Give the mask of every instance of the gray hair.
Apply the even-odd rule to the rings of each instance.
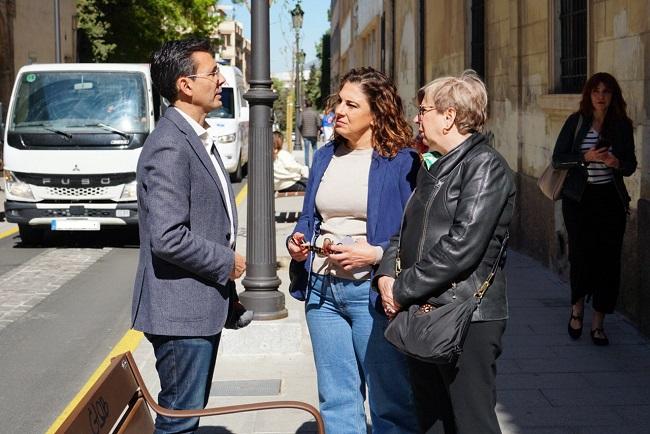
[[[437,78],[418,90],[418,101],[428,103],[441,113],[450,108],[454,108],[456,112],[455,124],[458,130],[462,134],[474,132],[483,132],[487,117],[487,93],[485,85],[474,70],[466,70],[458,77],[450,76]]]

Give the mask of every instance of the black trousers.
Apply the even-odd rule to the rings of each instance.
[[[621,253],[626,223],[625,209],[613,183],[606,184],[588,184],[580,202],[565,198],[562,201],[563,216],[568,235],[569,249],[571,295],[571,304],[588,295],[593,295],[593,309],[602,313],[613,313],[619,292],[621,268]]]
[[[439,433],[452,434],[480,434],[501,433],[495,410],[496,400],[496,360],[502,352],[501,338],[505,330],[506,320],[471,323],[461,356],[456,364],[444,365],[435,365],[409,358],[408,362],[421,432],[428,434]]]

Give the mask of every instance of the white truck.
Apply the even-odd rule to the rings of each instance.
[[[105,225],[136,225],[138,220],[135,172],[142,145],[154,126],[158,108],[154,101],[148,65],[124,64],[36,64],[23,67],[18,71],[7,114],[4,141],[5,219],[17,224],[24,244],[38,244],[47,230],[62,231],[98,230]]]
[[[235,66],[221,65],[220,70],[226,81],[223,86],[221,92],[222,106],[207,115],[206,122],[215,130],[217,147],[225,168],[230,174],[231,180],[236,183],[243,179],[243,168],[248,163],[249,139],[249,104],[243,97],[247,89],[243,73]]]

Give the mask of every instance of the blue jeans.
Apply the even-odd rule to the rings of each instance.
[[[316,152],[317,148],[317,137],[307,137],[303,136],[304,158],[304,164],[309,167],[311,167],[311,166],[309,158],[310,148],[312,148],[314,154]]]
[[[158,373],[161,385],[161,390],[158,396],[158,402],[161,406],[172,409],[204,409],[207,403],[209,395],[220,337],[220,333],[216,335],[203,337],[181,337],[144,334],[153,346],[156,359],[156,369]],[[169,418],[158,415],[155,422],[155,434],[192,433],[198,428],[200,418]]]
[[[317,374],[320,409],[328,434],[355,434],[366,433],[366,420],[364,406],[367,385],[373,434],[406,434],[419,432],[413,396],[405,356],[397,352],[382,336],[388,319],[373,307],[369,300],[370,282],[365,280],[356,281],[321,275],[311,274],[309,294],[306,303],[306,318],[312,343]]]

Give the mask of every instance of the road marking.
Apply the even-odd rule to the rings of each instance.
[[[240,206],[242,202],[243,202],[247,195],[247,183],[243,185],[243,186],[239,193],[237,195],[235,201],[237,206]]]
[[[0,232],[0,239],[2,239],[13,235],[17,233],[18,231],[18,227],[14,227],[14,228],[4,231],[5,232]]]
[[[45,434],[52,434],[59,428],[68,416],[109,365],[112,358],[124,352],[129,351],[133,353],[140,343],[143,337],[143,333],[132,329],[129,329],[98,367],[85,384],[48,429]],[[244,184],[242,188],[235,198],[236,206],[240,206],[247,196],[247,184]]]
[[[140,331],[128,330],[126,333],[90,377],[86,383],[49,428],[46,432],[46,434],[54,433],[62,424],[68,416],[109,365],[112,358],[127,351],[133,351],[139,344],[144,335]]]
[[[2,301],[0,305],[0,331],[13,321],[19,318],[55,291],[92,265],[105,255],[112,251],[112,248],[94,249],[82,249],[78,248],[64,249],[53,249],[48,249],[15,268],[0,276],[0,296]]]

